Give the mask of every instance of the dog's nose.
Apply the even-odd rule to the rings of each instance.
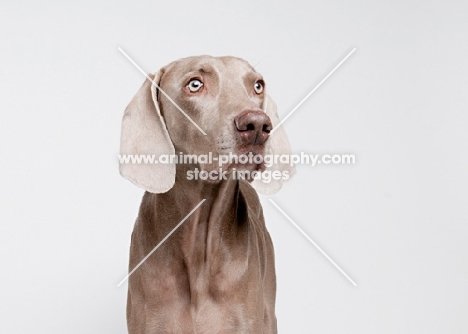
[[[239,135],[243,144],[264,144],[267,139],[272,128],[271,120],[263,111],[257,110],[246,110],[235,117],[234,122]]]

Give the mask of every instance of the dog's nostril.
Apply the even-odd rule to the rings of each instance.
[[[248,125],[247,123],[246,131],[251,131],[255,130],[255,128],[254,124],[250,123]]]
[[[271,126],[267,124],[264,124],[262,128],[262,131],[268,133],[270,133],[271,129]]]

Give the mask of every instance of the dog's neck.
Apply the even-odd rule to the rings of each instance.
[[[212,258],[219,259],[220,248],[232,245],[239,245],[239,238],[245,238],[247,231],[247,204],[240,190],[240,181],[230,177],[226,180],[213,182],[191,179],[187,179],[186,172],[194,166],[178,165],[175,184],[167,193],[156,195],[164,200],[156,202],[164,203],[164,206],[156,205],[156,216],[165,215],[170,215],[174,216],[173,226],[175,226],[203,200],[203,202],[180,227],[180,247],[187,261],[206,262],[210,261],[211,254],[218,254]]]
[[[247,266],[249,249],[248,244],[249,233],[247,204],[241,190],[240,181],[231,178],[215,183],[198,180],[187,180],[183,171],[179,170],[176,175],[176,181],[173,188],[165,193],[156,195],[154,203],[152,223],[171,222],[169,226],[162,229],[166,233],[174,227],[204,199],[205,200],[178,229],[170,238],[172,243],[177,243],[174,254],[173,265],[181,270],[180,275],[187,277],[190,288],[190,296],[192,304],[197,302],[200,293],[198,289],[200,280],[215,282],[221,279],[216,275],[227,270],[233,270],[239,275],[246,270]],[[154,235],[158,240],[162,239],[166,235]],[[162,217],[172,217],[168,219]]]
[[[193,208],[205,198],[205,201],[198,211],[201,213],[208,213],[214,209],[218,203],[228,207],[236,200],[239,188],[238,181],[229,177],[227,180],[217,181],[207,181],[199,179],[187,179],[187,172],[193,171],[194,167],[183,165],[178,165],[177,167],[175,184],[171,190],[173,193],[185,198],[187,206]],[[218,213],[224,213],[227,209],[223,207]],[[201,169],[197,165],[195,168]]]

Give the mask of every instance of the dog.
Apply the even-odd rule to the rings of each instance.
[[[264,79],[243,58],[199,56],[180,59],[171,63],[147,78],[126,109],[122,121],[120,155],[151,155],[157,158],[187,155],[212,155],[212,161],[127,164],[120,164],[120,174],[145,191],[131,238],[129,270],[133,270],[163,239],[168,238],[129,277],[127,308],[127,321],[129,334],[171,333],[277,333],[277,324],[275,312],[276,280],[273,245],[265,225],[262,209],[256,190],[265,194],[276,193],[281,187],[285,178],[266,180],[255,177],[236,178],[232,176],[242,171],[258,176],[277,171],[283,175],[292,176],[295,167],[277,162],[268,166],[264,163],[232,161],[220,167],[216,160],[229,154],[257,156],[290,154],[290,144],[282,127],[274,128],[279,122],[275,104],[268,94]],[[202,180],[193,176],[203,173],[224,176]],[[199,206],[173,234],[168,235],[198,204]]]

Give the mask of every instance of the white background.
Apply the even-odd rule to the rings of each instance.
[[[125,333],[126,286],[115,286],[126,274],[130,236],[143,192],[119,176],[117,159],[122,111],[144,81],[143,76],[116,49],[120,46],[148,72],[153,72],[173,60],[197,54],[232,55],[245,58],[263,74],[283,117],[355,46],[358,51],[284,124],[295,152],[320,153],[355,153],[358,162],[353,166],[299,166],[297,174],[273,199],[359,284],[355,288],[262,196],[263,206],[276,251],[278,285],[277,314],[280,333],[468,333],[468,245],[467,241],[468,175],[467,59],[468,3],[464,1],[341,1],[226,2],[214,1],[135,2],[107,1],[54,2],[4,1],[0,6],[0,201],[0,249],[1,253],[0,297],[1,333]]]

